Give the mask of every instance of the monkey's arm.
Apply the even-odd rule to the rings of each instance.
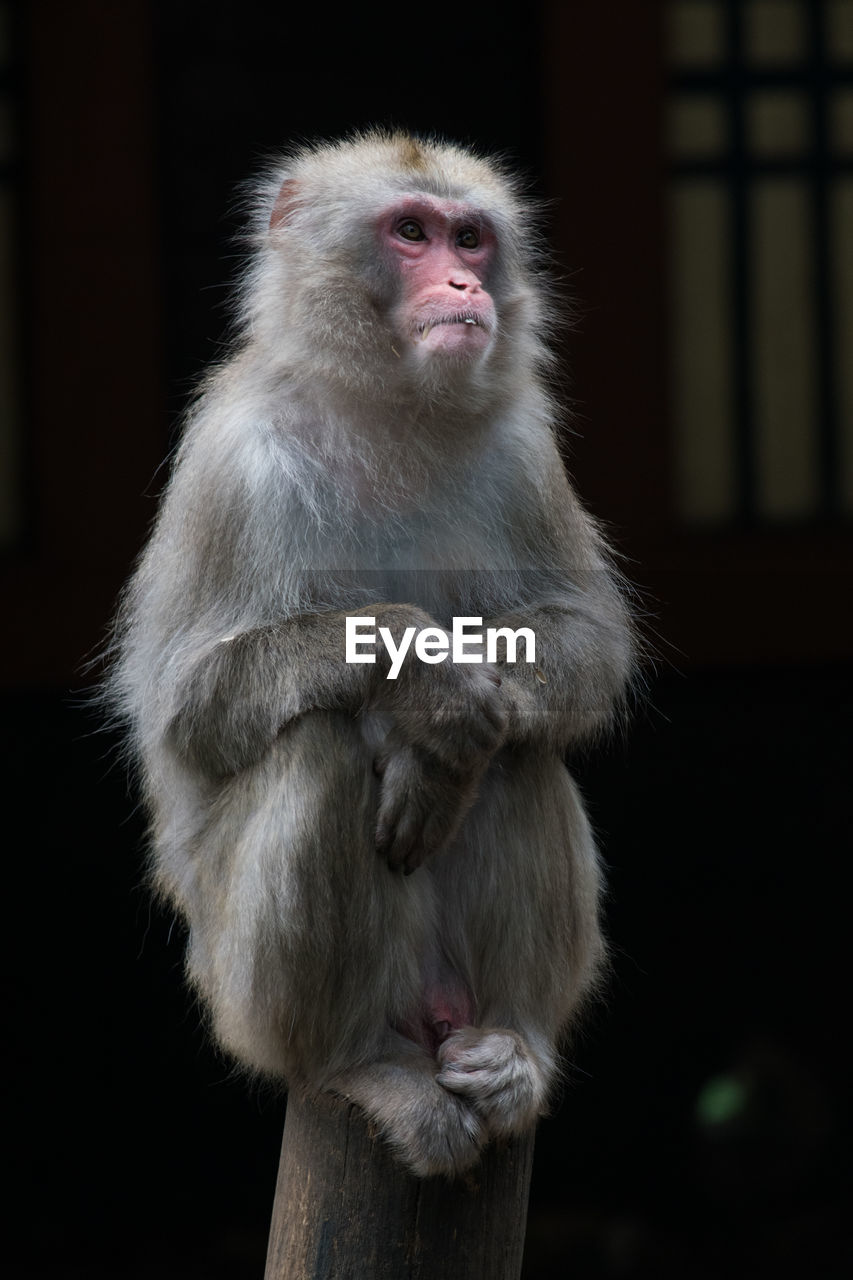
[[[507,662],[506,643],[498,639],[497,664],[423,666],[411,662],[384,692],[403,743],[393,743],[383,769],[377,843],[391,865],[409,872],[451,839],[477,795],[479,783],[495,751],[503,744],[535,744],[562,753],[570,741],[589,736],[606,725],[625,698],[632,662],[632,639],[628,614],[603,562],[582,591],[576,580],[564,584],[562,593],[550,591],[548,603],[487,620],[486,627],[532,628],[536,637],[536,664]],[[476,740],[465,717],[476,704],[481,709],[480,734]]]
[[[378,627],[388,627],[397,646],[406,627],[435,625],[428,615],[412,606],[377,604],[358,610],[305,615],[222,639],[207,656],[194,665],[182,691],[181,706],[166,731],[177,753],[211,779],[231,776],[261,759],[287,722],[311,710],[334,710],[356,715],[371,706],[391,712],[393,726],[373,765],[381,780],[376,836],[377,848],[392,868],[412,871],[431,853],[449,841],[475,798],[478,780],[503,737],[506,721],[493,668],[461,669],[448,696],[427,696],[425,674],[433,672],[409,656],[397,681],[386,681],[391,659],[379,636]],[[377,643],[376,664],[354,664],[345,662],[345,618],[361,614],[376,617]]]
[[[343,711],[355,716],[372,701],[377,686],[387,673],[391,660],[377,630],[387,626],[398,645],[405,628],[435,625],[427,613],[407,605],[376,604],[357,610],[305,614],[224,637],[191,667],[178,697],[179,706],[166,731],[178,753],[212,777],[229,776],[260,760],[286,723],[311,710]],[[346,662],[346,616],[375,616],[377,637],[375,664]]]
[[[506,643],[499,641],[497,668],[502,681],[501,691],[507,716],[507,742],[536,742],[562,750],[571,741],[589,737],[607,726],[624,704],[632,671],[633,645],[630,627],[621,601],[597,594],[488,620],[487,626],[532,629],[536,639],[536,663],[506,661]]]
[[[635,638],[631,615],[617,575],[612,569],[603,537],[577,498],[555,450],[543,462],[539,494],[528,491],[528,545],[531,568],[526,586],[531,604],[487,620],[486,627],[532,628],[536,644],[536,663],[507,662],[506,642],[499,641],[497,669],[501,678],[509,742],[540,742],[561,751],[572,740],[588,737],[606,727],[624,705],[635,660]]]

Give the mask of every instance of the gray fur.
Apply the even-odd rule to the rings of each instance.
[[[473,1162],[489,1137],[522,1131],[542,1112],[555,1073],[557,1040],[596,979],[602,960],[597,856],[580,798],[561,760],[567,745],[607,727],[624,696],[633,658],[630,625],[601,537],[566,480],[552,434],[554,411],[545,383],[548,315],[534,234],[514,179],[461,149],[375,133],[290,155],[259,188],[255,258],[246,282],[241,331],[233,355],[210,375],[191,415],[154,532],[127,591],[119,619],[110,696],[128,722],[151,820],[154,882],[190,923],[188,971],[220,1044],[247,1067],[307,1089],[334,1089],[359,1102],[416,1174],[457,1173]],[[467,200],[497,229],[499,249],[488,283],[497,316],[491,346],[475,365],[418,365],[394,319],[394,283],[374,260],[371,227],[382,204],[412,190]],[[406,626],[449,625],[454,615],[482,616],[488,625],[530,626],[537,638],[537,665],[423,665],[410,653],[393,683],[382,651],[376,666],[344,663],[344,616],[370,614],[398,639]],[[418,1043],[410,1028],[433,1017],[437,1044]],[[450,1015],[424,1008],[424,992],[446,994]]]

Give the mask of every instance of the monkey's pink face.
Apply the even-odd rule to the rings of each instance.
[[[485,284],[497,251],[496,235],[478,211],[458,202],[420,195],[404,197],[382,213],[378,226],[382,250],[400,284],[391,318],[397,336],[417,356],[448,355],[462,360],[479,358],[492,344],[496,321],[494,304]]]

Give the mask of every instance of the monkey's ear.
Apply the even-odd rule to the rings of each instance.
[[[286,223],[297,201],[298,193],[298,182],[294,179],[288,179],[283,182],[275,201],[270,217],[269,228],[273,231]]]

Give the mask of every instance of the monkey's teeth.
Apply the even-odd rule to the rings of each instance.
[[[476,325],[477,321],[473,318],[465,318],[464,321],[465,324]]]
[[[423,340],[426,340],[430,333],[433,326],[428,322],[424,327],[422,335]]]

